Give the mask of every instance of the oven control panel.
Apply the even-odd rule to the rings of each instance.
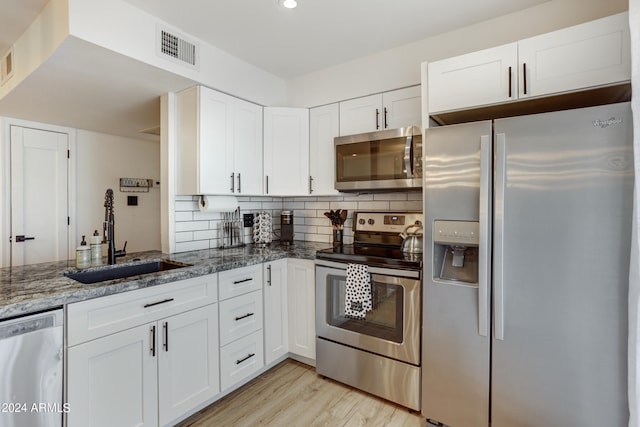
[[[359,211],[355,213],[354,225],[355,231],[370,232],[401,233],[407,226],[415,224],[423,226],[423,214],[420,212],[361,212]],[[415,228],[410,231],[417,231]]]

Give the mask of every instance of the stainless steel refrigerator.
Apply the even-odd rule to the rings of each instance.
[[[423,295],[423,362],[422,413],[432,424],[456,427],[542,427],[622,427],[627,425],[627,300],[633,192],[632,121],[629,103],[617,104],[426,129],[425,151],[425,267]]]

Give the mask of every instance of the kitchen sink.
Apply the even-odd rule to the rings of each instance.
[[[68,273],[64,273],[67,277],[85,284],[89,284],[141,275],[191,266],[191,264],[182,263],[168,260],[153,260],[134,264],[106,266],[93,270]]]

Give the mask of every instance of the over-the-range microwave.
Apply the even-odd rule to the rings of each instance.
[[[336,159],[335,188],[340,191],[349,192],[384,191],[394,191],[406,189],[420,189],[422,185],[422,135],[420,127],[416,126],[338,137],[334,138]]]

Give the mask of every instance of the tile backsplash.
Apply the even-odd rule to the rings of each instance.
[[[282,210],[293,210],[295,240],[331,243],[332,235],[331,223],[324,213],[330,210],[345,209],[349,212],[345,224],[344,243],[348,244],[353,242],[352,225],[352,213],[357,210],[410,211],[422,211],[422,192],[399,192],[395,193],[365,194],[361,195],[345,193],[333,196],[272,197],[266,196],[246,196],[238,197],[241,214],[267,212],[272,216],[274,231],[274,241],[279,239],[280,214]],[[218,232],[219,225],[223,218],[222,213],[204,213],[199,211],[198,204],[199,196],[176,196],[175,203],[176,252],[215,248],[221,247],[221,237]],[[252,228],[246,227],[244,231],[244,243],[252,243]]]

